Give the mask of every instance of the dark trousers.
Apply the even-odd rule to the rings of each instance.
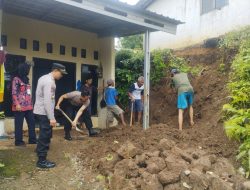
[[[14,112],[15,120],[15,143],[16,145],[22,143],[23,141],[23,127],[24,117],[28,125],[29,141],[29,143],[35,143],[36,141],[35,126],[35,122],[34,115],[32,110],[27,110],[29,111]]]
[[[46,115],[35,115],[35,119],[39,125],[40,132],[39,130],[39,136],[37,146],[36,152],[37,150],[37,155],[40,159],[41,157],[45,159],[46,159],[48,150],[49,150],[49,147],[52,136],[52,127],[50,126],[50,122]]]
[[[65,100],[63,103],[62,108],[67,115],[72,119],[70,120],[74,120],[75,117],[77,113],[80,108],[81,107],[73,106],[69,101]],[[79,117],[79,122],[84,122],[86,126],[87,129],[89,130],[93,128],[93,126],[92,122],[91,117],[88,110],[84,110],[84,111],[80,118]],[[64,126],[65,136],[69,135],[70,133],[71,127],[72,129],[72,124],[64,117],[62,121],[62,123]]]

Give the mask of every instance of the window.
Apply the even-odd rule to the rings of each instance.
[[[33,40],[33,51],[39,51],[39,41],[35,40]]]
[[[60,55],[65,55],[65,46],[64,45],[60,45]]]
[[[20,41],[20,48],[23,49],[27,49],[27,40],[23,38],[21,38]]]
[[[76,47],[72,47],[72,51],[71,54],[72,52],[72,57],[77,57],[77,48]]]
[[[204,14],[212,11],[218,9],[220,9],[225,6],[229,4],[229,0],[201,0],[201,13]]]
[[[81,49],[81,58],[86,58],[86,49]]]
[[[98,60],[99,58],[98,51],[94,51],[94,60]]]
[[[1,35],[1,42],[2,46],[7,46],[7,36],[5,35]]]
[[[53,53],[53,47],[52,43],[47,43],[47,53]]]

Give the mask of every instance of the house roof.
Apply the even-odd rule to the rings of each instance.
[[[135,5],[138,7],[142,9],[145,9],[152,4],[155,0],[142,0],[138,1],[139,2]]]
[[[131,6],[125,3],[123,3],[117,0],[2,0],[2,7],[4,11],[8,13],[27,17],[70,27],[95,33],[101,37],[108,36],[125,36],[143,33],[148,30],[151,31],[163,31],[175,34],[177,25],[182,23],[180,21],[142,9],[135,6]]]

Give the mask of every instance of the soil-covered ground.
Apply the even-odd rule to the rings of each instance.
[[[70,142],[63,140],[63,130],[55,131],[49,153],[49,159],[57,162],[57,167],[49,170],[43,170],[35,168],[36,157],[34,151],[35,147],[30,145],[25,148],[15,148],[12,140],[1,142],[0,151],[0,162],[6,165],[0,169],[0,189],[61,189],[105,190],[103,189],[122,190],[176,190],[189,189],[200,190],[205,189],[214,190],[247,189],[248,184],[244,178],[238,174],[239,163],[235,161],[238,146],[236,142],[230,140],[226,137],[221,119],[221,107],[227,100],[226,84],[228,77],[229,64],[234,54],[222,57],[218,49],[191,48],[175,52],[179,56],[185,57],[193,67],[198,65],[202,68],[198,76],[192,77],[192,81],[195,91],[195,102],[194,107],[196,124],[192,129],[188,124],[188,115],[186,113],[184,131],[178,131],[176,100],[176,96],[169,87],[169,77],[164,78],[159,85],[152,87],[150,103],[151,127],[145,131],[140,127],[129,127],[123,128],[119,126],[101,131],[99,137],[91,138],[74,133],[74,139]],[[227,63],[224,71],[219,70],[222,59]]]

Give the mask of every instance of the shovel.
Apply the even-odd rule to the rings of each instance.
[[[68,116],[62,109],[59,109],[59,110],[70,123],[73,124],[73,122]],[[84,133],[84,132],[81,128],[79,124],[77,124],[76,127],[76,131],[80,133]]]

